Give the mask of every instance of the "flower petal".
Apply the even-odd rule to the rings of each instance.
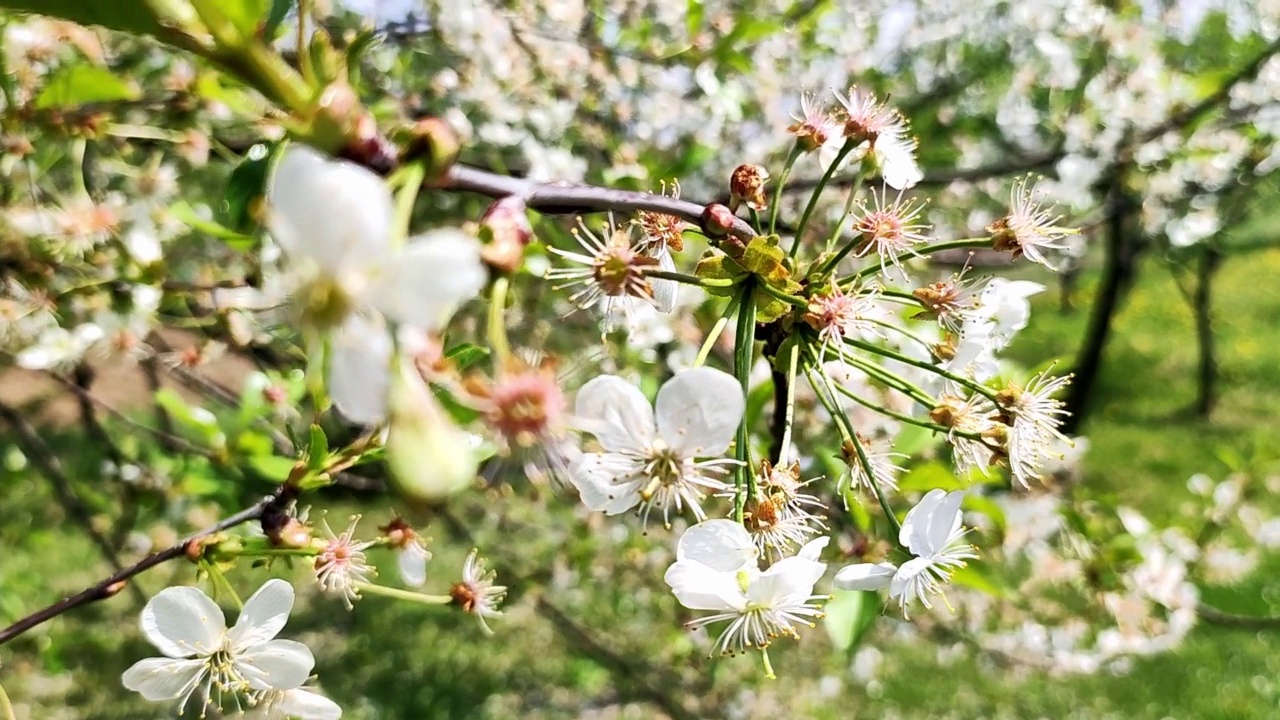
[[[677,547],[677,557],[679,561],[698,562],[718,572],[735,572],[746,567],[755,568],[759,551],[750,534],[740,523],[725,519],[714,519],[699,523],[687,529],[680,537]]]
[[[220,648],[226,628],[223,611],[199,588],[184,586],[166,588],[152,598],[145,606],[141,615],[141,628],[148,640],[165,655],[171,658],[179,658],[212,654]]]
[[[816,538],[808,542],[798,551],[797,556],[803,558],[814,561],[818,561],[822,550],[829,544],[830,538],[825,536]]]
[[[584,504],[589,510],[614,515],[628,511],[640,503],[641,480],[634,479],[621,469],[621,463],[613,460],[621,457],[608,453],[586,453],[579,458],[570,466],[569,481],[577,489]]]
[[[410,542],[407,546],[397,552],[397,567],[402,580],[405,584],[411,587],[419,587],[425,584],[427,563],[433,555],[417,542]]]
[[[740,611],[746,608],[747,599],[739,584],[737,573],[729,572],[717,572],[700,563],[688,561],[678,561],[669,567],[664,577],[679,602],[686,608],[695,610]]]
[[[273,237],[291,257],[311,259],[327,272],[350,271],[353,266],[370,267],[380,262],[388,251],[393,210],[391,194],[383,180],[367,169],[349,162],[331,159],[305,145],[294,143],[285,150],[270,179],[267,194],[270,207],[267,223]]]
[[[745,401],[741,386],[733,376],[713,368],[699,367],[682,371],[666,382],[658,392],[655,408],[659,436],[683,457],[708,457],[721,455],[727,450],[735,435],[745,408]]]
[[[313,654],[303,643],[289,640],[273,640],[245,650],[235,660],[236,667],[254,690],[288,690],[301,686],[310,675],[315,663]]]
[[[392,341],[390,334],[380,318],[372,318],[359,314],[352,314],[332,336],[329,376],[329,392],[335,406],[343,416],[354,423],[369,425],[380,422],[387,415],[387,397],[391,379],[390,368]]]
[[[274,638],[286,624],[294,602],[294,588],[287,582],[276,577],[265,582],[246,603],[228,637],[234,651],[242,651],[253,646],[264,643]]]
[[[814,586],[825,572],[826,564],[795,555],[777,562],[751,581],[747,591],[748,600],[753,604],[771,607],[783,607],[804,604],[813,594]]]
[[[341,707],[328,698],[307,688],[296,688],[284,692],[277,707],[280,713],[286,716],[300,720],[338,720],[342,714]]]
[[[373,293],[373,304],[391,319],[423,330],[434,331],[442,327],[461,304],[477,296],[486,283],[487,272],[480,258],[480,243],[476,238],[457,229],[440,229],[410,240],[403,251],[388,261],[383,278]]]
[[[669,313],[673,311],[679,290],[679,285],[676,281],[658,278],[654,278],[650,280],[654,301],[657,311],[664,313]],[[659,251],[657,255],[659,271],[674,272],[676,268],[669,249],[664,245]]]
[[[835,587],[842,590],[855,590],[862,591],[882,589],[889,586],[897,570],[896,566],[889,563],[862,563],[847,566],[838,571],[833,579]]]
[[[148,658],[137,662],[122,674],[122,683],[125,688],[140,693],[149,701],[167,701],[176,700],[190,694],[205,673],[208,664],[205,659]]]
[[[929,526],[935,513],[946,496],[946,491],[939,489],[928,491],[918,504],[909,511],[903,520],[899,535],[899,543],[909,549],[913,554],[918,556],[928,553],[929,543]]]
[[[592,379],[579,389],[575,403],[575,420],[580,429],[595,435],[604,448],[611,451],[644,450],[652,444],[654,433],[653,409],[649,402],[635,385],[617,376],[604,375]]]

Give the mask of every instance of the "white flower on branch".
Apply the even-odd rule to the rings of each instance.
[[[879,171],[885,184],[897,190],[907,189],[917,184],[924,177],[915,158],[917,143],[909,134],[909,125],[899,112],[878,100],[874,94],[853,87],[846,96],[836,93],[837,99],[845,109],[844,138],[861,144],[864,159],[868,157]]]
[[[191,696],[200,689],[205,704],[220,708],[225,695],[232,695],[237,702],[253,693],[293,690],[307,681],[315,662],[310,650],[300,642],[274,639],[286,623],[294,601],[293,587],[281,579],[269,579],[245,604],[234,627],[227,630],[222,610],[200,589],[193,587],[165,588],[148,602],[141,615],[142,633],[165,657],[142,659],[121,676],[124,686],[153,701],[176,701],[184,708]]]
[[[328,158],[305,146],[296,144],[286,149],[268,184],[268,229],[294,265],[294,293],[302,307],[304,323],[311,328],[334,331],[329,373],[330,393],[339,412],[356,423],[374,423],[385,417],[390,374],[391,336],[383,318],[428,331],[440,329],[460,304],[476,296],[487,281],[478,240],[456,229],[439,229],[408,240],[399,248],[393,241],[394,210],[391,192],[383,180],[360,165]]]
[[[507,587],[496,584],[497,575],[495,571],[487,569],[485,560],[479,556],[478,549],[473,549],[464,562],[461,580],[453,585],[450,592],[453,603],[459,606],[466,613],[475,615],[485,633],[492,634],[486,619],[503,615],[497,608],[506,597]]]
[[[368,564],[365,551],[374,545],[374,541],[359,541],[353,538],[360,516],[352,516],[348,526],[341,534],[335,534],[326,522],[322,523],[329,538],[314,561],[314,570],[318,584],[325,592],[341,596],[348,610],[353,609],[355,600],[359,598],[360,585],[368,583],[377,570]]]
[[[916,598],[928,609],[933,609],[928,596],[943,594],[942,586],[949,581],[953,571],[966,565],[965,560],[977,557],[974,547],[962,541],[967,531],[962,527],[960,507],[965,491],[946,492],[937,488],[926,494],[919,504],[908,513],[901,526],[898,542],[916,556],[900,566],[884,563],[864,563],[846,566],[835,575],[835,585],[843,590],[876,590],[889,587],[891,598],[897,599],[905,617],[907,605]]]
[[[679,602],[688,609],[713,612],[687,623],[687,627],[694,629],[724,621],[729,623],[715,643],[713,653],[732,654],[751,648],[764,649],[777,637],[797,637],[797,626],[813,627],[813,621],[823,616],[818,602],[826,598],[813,595],[814,586],[824,573],[827,566],[817,558],[829,539],[824,537],[809,542],[794,556],[779,560],[762,572],[757,565],[757,548],[747,529],[733,520],[708,520],[690,528],[681,536],[677,548],[677,561],[668,568],[664,578]]]
[[[636,386],[611,374],[590,380],[578,393],[575,413],[582,429],[595,435],[603,451],[583,454],[570,469],[570,478],[589,509],[615,515],[639,506],[645,523],[654,507],[660,507],[667,527],[673,506],[678,513],[687,507],[699,521],[706,517],[700,503],[708,495],[727,491],[730,487],[722,478],[737,461],[720,458],[733,440],[746,405],[739,382],[723,371],[702,367],[680,372],[662,386],[653,407]]]
[[[1064,403],[1053,396],[1069,384],[1071,376],[1052,377],[1040,372],[1023,387],[1011,384],[997,395],[998,403],[1006,416],[1007,432],[1007,459],[1012,477],[1025,488],[1032,479],[1040,477],[1042,465],[1061,458],[1059,447],[1064,444],[1069,446],[1072,441],[1057,430],[1067,412]]]
[[[1058,266],[1048,257],[1050,252],[1068,253],[1072,251],[1071,245],[1066,242],[1066,237],[1079,234],[1079,230],[1058,225],[1063,216],[1055,214],[1053,208],[1042,208],[1031,177],[1027,176],[1016,181],[1011,191],[1009,214],[988,226],[987,231],[992,234],[993,246],[996,250],[1010,252],[1014,258],[1023,257],[1056,271]]]
[[[611,216],[599,235],[590,230],[580,217],[577,226],[571,232],[585,253],[549,248],[552,253],[581,267],[551,268],[545,277],[556,282],[555,289],[576,288],[569,300],[580,309],[598,307],[603,317],[603,328],[612,332],[627,323],[634,308],[641,304],[649,304],[663,312],[671,312],[677,290],[675,281],[648,277],[649,270],[674,271],[675,267],[666,243],[656,242],[647,235],[641,240],[634,238],[631,225],[617,226]]]
[[[917,222],[925,208],[925,204],[912,199],[904,201],[901,190],[893,200],[889,198],[887,189],[882,188],[878,194],[873,187],[871,194],[872,203],[859,200],[859,213],[853,217],[852,229],[858,236],[855,257],[862,257],[872,254],[878,257],[882,273],[887,273],[887,265],[892,265],[902,272],[900,257],[905,254],[910,254],[913,247],[928,240],[928,236],[923,233],[931,227]]]

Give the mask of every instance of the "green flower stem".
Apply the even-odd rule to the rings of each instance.
[[[805,230],[819,198],[828,183],[845,157],[856,147],[857,143],[852,139],[848,139],[844,144],[815,187],[805,208],[795,231],[792,245],[789,252],[790,258],[795,258]]]
[[[222,0],[191,0],[191,5],[214,39],[217,47],[211,49],[193,40],[174,42],[175,38],[163,37],[165,41],[196,53],[216,64],[256,89],[268,98],[301,117],[306,117],[310,111],[310,90],[303,78],[288,65],[279,55],[255,38],[243,39],[236,28],[226,17],[221,6]]]
[[[899,421],[945,434],[952,434],[974,440],[981,440],[981,436],[976,433],[970,433],[955,431],[951,428],[891,410],[865,399],[841,385],[833,382],[834,389],[842,395],[873,411]]]
[[[319,550],[312,548],[263,548],[259,549],[247,549],[238,554],[243,557],[313,557],[319,554]]]
[[[861,241],[861,234],[856,238],[852,239],[848,242],[818,270],[819,276],[824,277],[832,272],[837,268],[839,263],[846,258]]]
[[[398,247],[403,247],[409,235],[413,209],[426,175],[425,165],[421,162],[414,162],[398,170],[396,178],[401,184],[395,200],[395,209],[392,229],[393,237],[393,244]]]
[[[733,280],[728,278],[702,278],[692,275],[672,271],[654,270],[644,270],[644,277],[670,280],[681,283],[707,288],[726,288],[731,287],[735,284]]]
[[[454,601],[450,595],[430,595],[368,583],[363,583],[356,586],[357,591],[361,593],[368,593],[428,605],[448,605]]]
[[[996,402],[996,393],[990,389],[965,377],[947,371],[933,364],[915,359],[892,350],[859,340],[847,337],[843,340],[848,345],[922,369],[926,370],[957,383]]]
[[[752,280],[748,280],[743,289],[738,310],[734,357],[734,374],[740,381],[744,398],[748,395],[749,391],[751,365],[754,353],[756,301]],[[735,457],[740,464],[735,471],[736,486],[735,505],[735,517],[738,522],[743,522],[746,502],[755,496],[755,478],[751,465],[747,420],[745,413],[739,425],[735,446]]]
[[[856,176],[850,188],[844,209],[840,218],[834,227],[830,236],[824,246],[830,248],[839,238],[844,224],[852,213],[852,209],[865,174],[859,172]]]
[[[933,346],[915,334],[905,328],[886,321],[870,318],[864,318],[865,321],[871,324],[876,325],[895,332],[913,341],[927,350],[931,351]]]
[[[752,228],[759,234],[763,231],[758,212],[753,208],[748,208],[749,214],[751,221]]]
[[[785,162],[783,169],[776,187],[772,206],[770,210],[769,235],[776,234],[777,219],[783,191],[794,165],[801,153],[801,145],[797,142],[793,146]]]
[[[804,298],[786,293],[774,287],[766,282],[760,282],[759,287],[771,296],[788,304],[801,308],[808,308],[809,304],[808,300]]]
[[[890,289],[880,289],[878,292],[879,295],[884,297],[908,301],[908,304],[920,305],[920,301],[912,293],[905,291]]]
[[[823,377],[821,382],[815,378],[815,371],[810,367],[806,372],[809,381],[817,396],[830,415],[835,419],[843,440],[849,441],[854,448],[859,462],[865,470],[874,494],[886,517],[894,528],[894,539],[896,544],[898,532],[901,528],[901,524],[891,508],[883,491],[871,470],[871,464],[861,443],[857,438],[856,432],[846,414],[839,408],[839,404],[831,392],[831,385]]]
[[[487,338],[496,358],[500,362],[504,362],[510,358],[511,352],[504,320],[505,304],[509,288],[509,281],[507,277],[501,276],[494,280],[491,290],[487,319]]]
[[[708,357],[711,350],[726,326],[729,320],[737,310],[742,299],[742,295],[736,295],[731,300],[725,311],[713,327],[701,346],[693,364],[695,368],[703,365]]]
[[[199,562],[201,567],[207,573],[216,589],[220,589],[226,592],[238,610],[244,610],[244,604],[221,570],[213,563],[203,559]]]
[[[992,239],[988,236],[983,237],[963,239],[934,244],[917,250],[912,250],[911,254],[915,256],[925,256],[948,250],[967,248],[988,248],[992,246]],[[878,262],[853,274],[840,279],[839,284],[843,285],[877,273],[881,271],[881,267]]]
[[[848,352],[843,348],[836,348],[837,354],[841,360],[853,365],[891,388],[903,393],[919,404],[929,407],[933,407],[937,404],[935,399],[930,396],[917,386],[903,378],[884,369],[880,365]]]

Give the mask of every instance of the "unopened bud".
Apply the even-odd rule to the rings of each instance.
[[[480,222],[479,237],[486,243],[481,251],[482,259],[497,271],[510,273],[518,269],[523,259],[524,248],[531,241],[533,232],[524,201],[517,196],[508,196],[493,203],[485,213]]]
[[[726,206],[719,204],[713,204],[706,207],[701,216],[701,228],[708,237],[718,238],[727,236],[735,227],[737,219],[733,212]]]
[[[422,161],[427,169],[426,180],[428,184],[434,184],[443,178],[456,161],[461,149],[461,142],[457,133],[443,118],[429,117],[418,120],[411,126],[401,131],[399,139],[402,149],[400,156],[400,162]]]
[[[730,183],[730,209],[736,209],[741,203],[745,203],[750,209],[758,211],[767,208],[768,204],[765,194],[765,188],[770,175],[762,165],[744,164],[737,167],[732,173]]]
[[[354,89],[344,81],[338,81],[328,86],[321,94],[317,101],[315,114],[312,123],[312,133],[311,142],[320,148],[332,150],[343,148],[355,135],[358,121],[362,113],[362,106]]]
[[[285,548],[305,548],[311,545],[312,538],[311,527],[295,518],[290,518],[279,528],[267,536],[273,546]]]
[[[386,443],[386,458],[393,487],[410,501],[437,502],[472,484],[478,471],[479,459],[470,437],[453,423],[416,370],[407,363],[401,363],[391,390],[389,428]]]

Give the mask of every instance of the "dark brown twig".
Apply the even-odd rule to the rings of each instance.
[[[117,594],[131,578],[151,568],[169,561],[186,556],[190,543],[242,524],[260,519],[270,511],[278,511],[293,498],[291,487],[282,485],[277,491],[242,511],[226,518],[215,525],[188,537],[165,549],[150,555],[76,594],[25,617],[0,631],[0,646],[31,629],[75,608],[112,597]]]

